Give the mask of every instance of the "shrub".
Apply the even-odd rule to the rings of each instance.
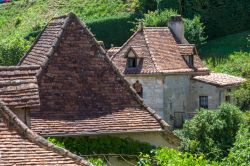
[[[250,110],[250,80],[248,80],[242,84],[239,89],[236,90],[233,94],[234,98],[236,98],[237,104],[241,109],[245,111]]]
[[[215,162],[211,162],[204,159],[203,156],[193,155],[189,153],[182,153],[176,150],[172,149],[165,148],[161,148],[151,152],[151,154],[142,154],[140,155],[140,159],[138,163],[139,166],[149,166],[154,165],[165,166],[169,165],[184,166],[198,166],[196,165],[202,166],[206,166],[208,165],[215,166],[219,164]]]
[[[224,159],[224,165],[237,165],[246,166],[250,165],[250,112],[247,112],[246,115],[247,115],[246,118],[247,118],[246,122],[242,124],[237,134],[236,139],[236,140],[233,147],[231,149],[229,154],[227,158]]]
[[[200,20],[200,17],[196,16],[192,19],[190,19],[184,18],[184,25],[185,35],[187,39],[190,43],[193,43],[198,45],[203,43],[206,39],[204,32],[204,27]],[[162,27],[167,26],[168,21],[171,16],[177,15],[177,11],[170,9],[165,10],[160,12],[156,11],[154,12],[150,12],[146,14],[144,14],[144,18],[140,20],[139,21],[139,22],[143,22],[145,26],[158,27]]]
[[[11,65],[16,65],[19,61],[20,59],[28,49],[30,47],[31,41],[25,40],[21,37],[18,35],[17,35],[10,37],[5,40],[1,41],[0,46],[0,65],[6,66]]]
[[[49,141],[57,145],[67,149],[79,155],[108,154],[122,154],[139,155],[140,152],[144,153],[148,153],[153,149],[155,149],[155,147],[146,143],[143,143],[133,140],[129,138],[122,139],[122,138],[107,136],[102,136],[93,138],[91,137],[85,137],[81,136],[83,137],[62,137],[58,138],[56,137],[52,137],[48,138]]]
[[[193,154],[202,154],[208,159],[216,160],[220,160],[228,155],[230,149],[235,141],[235,137],[240,125],[242,118],[242,112],[235,106],[228,104],[222,104],[219,109],[215,110],[200,110],[194,118],[190,120],[185,122],[183,129],[180,132],[183,140],[181,143],[180,150],[185,152],[189,152]]]

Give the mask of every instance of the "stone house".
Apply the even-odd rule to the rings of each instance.
[[[185,119],[191,118],[195,114],[195,110],[201,108],[215,109],[224,101],[230,102],[230,97],[228,93],[237,87],[244,79],[226,74],[210,72],[208,68],[203,64],[199,56],[196,48],[194,44],[189,44],[184,35],[184,30],[182,18],[179,16],[172,16],[167,27],[142,27],[137,31],[120,47],[111,48],[107,53],[113,62],[131,85],[136,85],[137,89],[135,89],[141,96],[146,104],[155,110],[166,122],[175,127],[181,127]],[[139,85],[142,87],[138,89]]]
[[[90,166],[92,165],[82,158],[73,154],[70,152],[62,148],[60,148],[50,143],[42,137],[38,135],[28,128],[1,100],[0,103],[0,166],[26,165],[40,165],[53,166],[57,165],[86,166]],[[0,86],[3,86],[2,81]]]
[[[0,67],[0,82],[3,84],[0,87],[0,98],[8,107],[14,111],[17,115],[30,129],[44,137],[55,136],[82,136],[95,137],[103,135],[115,136],[124,138],[127,137],[157,146],[163,146],[176,147],[179,142],[179,138],[172,133],[168,124],[150,108],[146,106],[137,94],[129,84],[122,76],[118,69],[113,65],[109,57],[107,57],[106,52],[96,40],[93,35],[79,19],[72,12],[64,16],[54,18],[49,22],[26,54],[21,60],[18,66]]]

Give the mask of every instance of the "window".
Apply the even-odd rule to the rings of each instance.
[[[129,68],[133,68],[137,66],[137,62],[136,58],[127,58],[127,67]]]
[[[208,109],[208,96],[200,96],[199,99],[199,107],[202,108]]]
[[[140,97],[143,97],[143,88],[141,83],[137,80],[133,85],[133,87],[137,93]]]
[[[226,95],[225,97],[225,101],[229,103],[230,103],[231,99],[229,95]]]

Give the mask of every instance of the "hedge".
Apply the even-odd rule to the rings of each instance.
[[[182,13],[184,17],[193,18],[194,15],[201,15],[202,20],[206,27],[206,32],[209,38],[215,38],[221,36],[238,32],[250,29],[250,4],[249,0],[182,0]]]
[[[102,40],[105,44],[105,45],[108,49],[113,43],[116,46],[120,46],[132,35],[133,31],[131,31],[135,26],[134,22],[136,22],[136,19],[143,17],[139,14],[133,13],[135,14],[130,14],[123,16],[108,17],[106,18],[96,20],[89,22],[86,23],[87,25],[98,40]]]

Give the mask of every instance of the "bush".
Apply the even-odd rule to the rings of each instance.
[[[220,160],[228,155],[230,149],[235,141],[235,136],[238,131],[240,124],[242,120],[242,112],[235,106],[228,104],[222,104],[219,109],[215,110],[202,110],[198,111],[198,113],[194,118],[190,120],[185,122],[183,129],[179,132],[183,140],[181,143],[180,150],[186,152],[193,154],[202,154],[208,159],[216,160]]]
[[[139,10],[144,13],[145,13],[149,11],[154,11],[158,9],[160,10],[167,9],[173,9],[178,10],[179,8],[179,4],[178,0],[138,0],[139,6]]]
[[[206,39],[204,32],[204,27],[200,20],[200,17],[196,16],[192,19],[193,20],[184,18],[184,25],[185,35],[187,39],[190,43],[193,43],[198,45],[204,42]],[[170,9],[159,12],[158,11],[152,12],[150,12],[146,14],[144,14],[144,18],[138,21],[145,23],[144,24],[145,26],[158,27],[162,27],[167,26],[168,21],[171,16],[177,15],[177,11]]]
[[[17,35],[6,39],[6,40],[1,41],[0,46],[0,65],[4,66],[15,65],[19,62],[20,59],[29,48],[31,43],[31,41],[25,40],[21,37],[18,35]]]
[[[205,166],[209,165],[214,166],[218,165],[218,163],[205,160],[202,156],[193,155],[188,153],[182,153],[176,150],[172,149],[165,148],[161,148],[154,151],[152,151],[150,155],[148,154],[141,154],[140,159],[138,163],[139,166],[149,166],[153,165],[162,166],[172,165],[181,166]]]
[[[236,141],[234,144],[233,149],[232,147],[228,156],[224,161],[224,165],[234,165],[249,166],[250,164],[250,112],[247,112],[246,115],[247,115],[246,118],[247,118],[246,123],[242,124],[238,132],[236,137]]]
[[[81,136],[83,137],[62,137],[58,138],[54,137],[49,138],[48,140],[54,144],[55,144],[79,155],[108,154],[124,154],[135,155],[139,155],[140,152],[144,153],[148,153],[153,149],[155,149],[155,147],[146,143],[142,143],[131,139],[129,138],[124,139],[116,137],[106,136],[97,137],[93,138],[89,137],[85,137]]]
[[[238,89],[233,93],[233,97],[236,98],[237,104],[242,110],[247,111],[247,110],[250,111],[250,80],[248,80],[242,84],[239,89]]]
[[[206,27],[206,33],[209,37],[210,38],[214,38],[225,35],[243,31],[249,29],[250,27],[250,23],[249,25],[250,20],[249,13],[250,9],[250,5],[249,1],[243,0],[225,0],[221,1],[217,0],[186,0],[182,1],[182,10],[184,17],[191,18],[193,18],[196,14],[200,15]]]

